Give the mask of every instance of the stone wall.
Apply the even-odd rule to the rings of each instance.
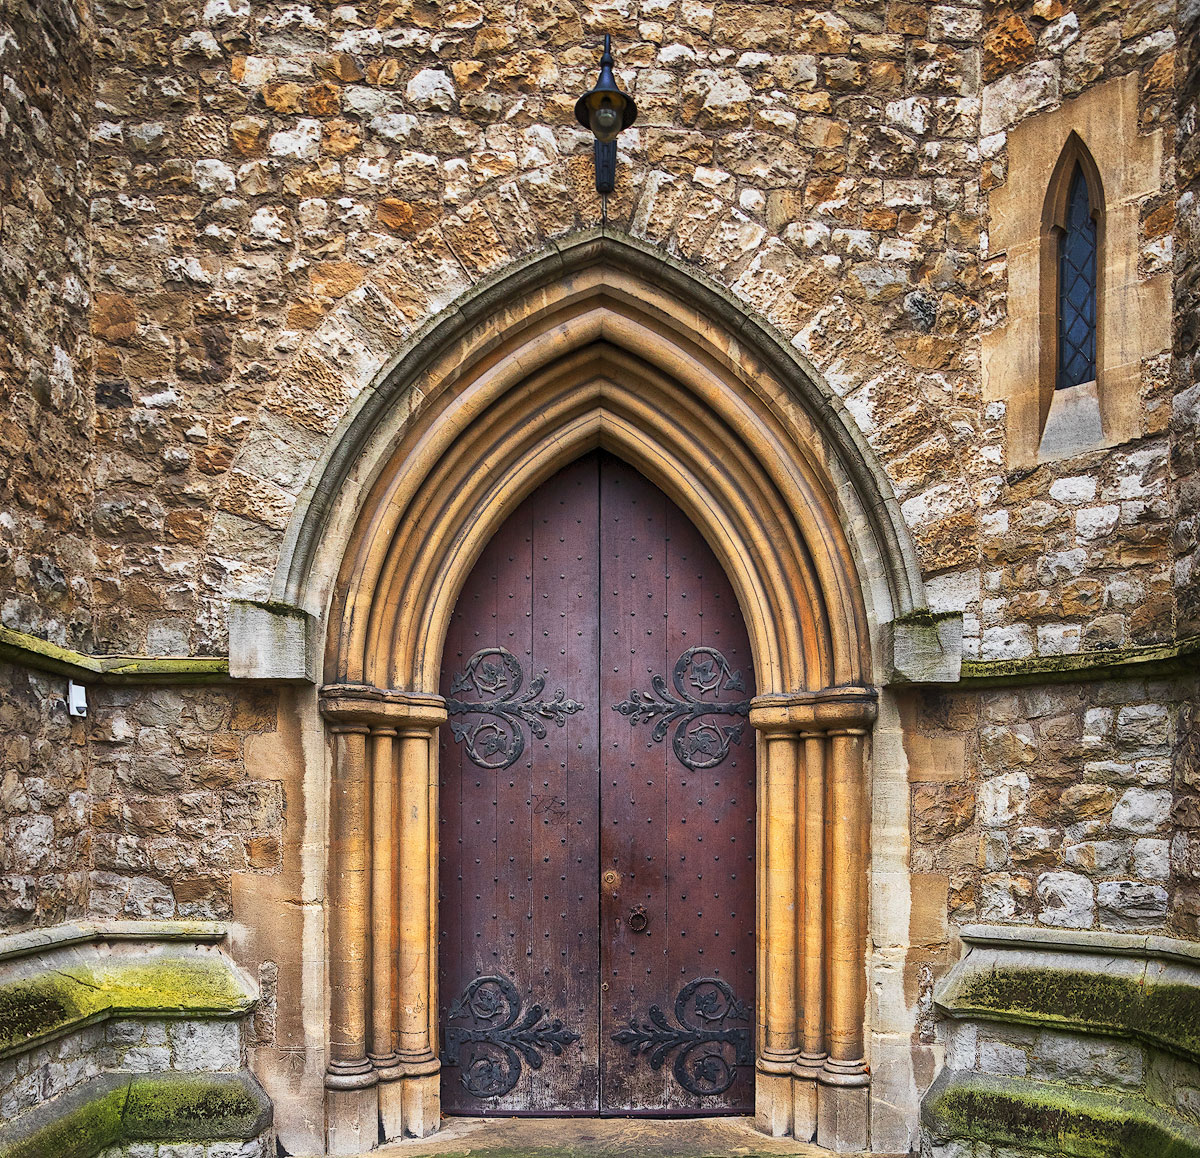
[[[1170,638],[1173,632],[1171,533],[1172,496],[1168,478],[1168,429],[1172,393],[1169,343],[1142,361],[1140,379],[1121,385],[1141,395],[1131,401],[1143,437],[1114,451],[1090,453],[1030,469],[1011,470],[1012,447],[995,460],[997,469],[980,489],[982,600],[981,659],[1007,659],[1145,644]],[[980,139],[981,190],[986,194],[1001,188],[1009,177],[1008,136],[1013,128],[1112,78],[1134,74],[1139,86],[1137,133],[1162,132],[1165,159],[1160,186],[1137,204],[1140,235],[1137,275],[1145,280],[1171,268],[1174,254],[1173,172],[1175,46],[1174,5],[1154,2],[1085,5],[1038,1],[987,7],[983,43]],[[988,251],[986,213],[981,258],[980,327],[989,332],[1006,324],[1010,310],[1037,316],[1039,300],[1008,300],[1008,254]],[[984,412],[992,423],[1004,422],[1006,402],[990,401]],[[1101,179],[1117,184],[1110,172]]]
[[[67,680],[0,663],[0,929],[51,924],[81,916],[86,910],[90,835],[88,829],[88,756],[86,722],[69,717],[64,702]]]
[[[1174,538],[1176,550],[1175,579],[1178,630],[1181,635],[1200,632],[1200,470],[1198,466],[1197,432],[1200,427],[1200,266],[1194,258],[1200,246],[1200,8],[1192,3],[1181,5],[1181,49],[1177,66],[1179,132],[1176,159],[1178,192],[1177,206],[1179,245],[1176,260],[1175,324],[1176,328],[1176,385],[1171,424],[1173,474],[1177,482]]]
[[[588,139],[571,120],[573,98],[593,81],[599,33],[618,16],[605,2],[461,5],[434,11],[403,2],[318,7],[211,3],[195,21],[171,3],[96,7],[106,49],[97,90],[95,240],[113,258],[97,266],[96,323],[107,495],[97,518],[103,537],[98,614],[106,647],[224,650],[223,605],[231,595],[261,596],[276,533],[338,419],[412,327],[482,277],[569,231],[599,222]],[[640,101],[641,121],[627,136],[609,222],[666,248],[769,315],[852,401],[865,431],[895,466],[893,476],[931,573],[977,563],[973,490],[994,472],[974,383],[978,277],[978,10],[968,6],[841,6],[806,14],[767,5],[648,1],[621,11],[620,77]],[[193,569],[207,557],[199,617]]]
[[[98,917],[220,919],[232,916],[233,874],[278,873],[281,862],[281,838],[285,805],[281,783],[272,779],[256,779],[256,769],[244,759],[246,738],[276,729],[276,692],[201,688],[149,689],[112,688],[96,693],[91,727],[90,821],[93,828],[89,912]]]
[[[90,641],[91,523],[91,443],[93,408],[87,326],[92,261],[88,235],[92,47],[87,4],[73,0],[13,0],[0,16],[0,367],[0,625],[36,633],[60,644],[87,647]]]
[[[1021,923],[1062,929],[1157,930],[1173,925],[1195,936],[1194,887],[1180,883],[1195,876],[1192,829],[1197,825],[1195,741],[1190,683],[1121,680],[915,697],[907,708],[906,739],[910,759],[912,870],[946,899],[949,923],[962,926],[976,921]]]

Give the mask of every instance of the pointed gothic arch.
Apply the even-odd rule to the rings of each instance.
[[[428,1134],[438,1123],[436,992],[436,733],[446,713],[437,691],[443,641],[459,590],[490,536],[525,496],[570,461],[599,446],[627,460],[665,492],[697,524],[733,583],[750,635],[758,688],[750,719],[759,732],[758,974],[756,1101],[760,1126],[771,1133],[822,1137],[840,1149],[865,1147],[869,1074],[864,1048],[867,836],[865,769],[876,698],[872,628],[923,603],[913,553],[883,476],[835,399],[768,331],[712,287],[637,244],[601,236],[570,245],[499,278],[430,326],[348,419],[306,508],[294,522],[276,590],[283,598],[326,609],[325,681],[320,700],[332,746],[329,884],[330,1048],[327,1082],[329,1151],[357,1153],[380,1123],[385,1137]]]
[[[1105,295],[1103,291],[1103,265],[1105,249],[1105,193],[1100,171],[1090,151],[1080,135],[1073,129],[1068,135],[1047,185],[1042,213],[1039,336],[1040,357],[1038,402],[1040,430],[1044,431],[1059,380],[1061,349],[1060,321],[1062,312],[1061,247],[1069,226],[1072,187],[1077,173],[1081,176],[1085,186],[1090,215],[1095,227],[1095,265],[1093,280],[1095,289],[1094,360],[1097,391],[1103,374],[1105,348]],[[1096,421],[1101,423],[1098,407]]]

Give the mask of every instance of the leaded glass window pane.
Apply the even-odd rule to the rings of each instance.
[[[1097,228],[1091,214],[1088,186],[1081,167],[1077,165],[1069,186],[1066,225],[1060,238],[1059,257],[1059,316],[1057,388],[1061,389],[1096,379],[1096,342]]]

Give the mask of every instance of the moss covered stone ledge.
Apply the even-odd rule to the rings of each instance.
[[[1200,1158],[1200,1131],[1191,1123],[1138,1096],[1086,1090],[1064,1084],[944,1070],[928,1091],[922,1103],[922,1124],[936,1154],[939,1143],[970,1141],[1013,1148],[1019,1153],[1031,1152],[1094,1158]],[[960,1145],[952,1152],[962,1154]]]
[[[229,1019],[243,1018],[255,1007],[256,995],[252,984],[215,943],[224,935],[221,927],[203,923],[116,922],[66,926],[0,938],[0,1059],[28,1050],[91,1025],[119,1017],[146,1018]]]
[[[1033,1027],[1132,1040],[1192,1062],[1200,1062],[1200,945],[1167,937],[1038,929],[1035,937],[1027,930],[1005,926],[970,926],[961,933],[969,952],[954,965],[935,991],[935,1006],[944,1017]]]
[[[197,1143],[250,1140],[266,1136],[272,1122],[271,1102],[253,1077],[243,1072],[231,1074],[105,1074],[0,1128],[0,1158],[92,1158],[107,1148],[137,1142]]]

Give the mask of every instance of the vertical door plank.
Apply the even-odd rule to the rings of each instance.
[[[668,722],[661,740],[654,740],[654,725],[676,706],[745,704],[754,693],[748,636],[730,584],[700,533],[669,499],[630,467],[608,458],[601,472],[601,680],[603,704],[662,704],[660,714],[601,711],[602,864],[622,873],[622,896],[603,897],[602,973],[620,994],[601,996],[601,1112],[616,1114],[701,1114],[751,1111],[753,1104],[753,1057],[730,1041],[689,1034],[689,1029],[742,1031],[752,1047],[754,998],[754,735],[744,714],[683,713]],[[649,1039],[639,1028],[662,1035],[663,1025],[681,1031],[655,1071]],[[629,926],[630,902],[644,904],[649,924],[640,935]],[[651,637],[642,610],[643,600],[661,609]],[[683,1006],[683,1025],[675,1007],[678,996],[703,978]],[[692,662],[676,681],[676,664],[693,648]],[[635,1056],[629,1047],[640,1040],[648,1042]],[[662,1016],[656,1025],[649,1012],[656,1005]],[[683,1084],[674,1065],[682,1053]],[[741,1005],[733,1008],[721,986]],[[628,891],[626,873],[637,886]]]
[[[597,726],[596,669],[598,614],[595,572],[597,463],[585,459],[562,471],[518,508],[488,544],[464,586],[448,633],[440,688],[453,710],[441,738],[440,1016],[443,1033],[443,1106],[449,1113],[498,1114],[561,1112],[595,1113],[598,1105],[597,1044],[596,813]],[[505,1022],[519,1008],[510,1028],[518,1030],[535,1005],[540,1007],[537,1068],[504,1036]],[[585,974],[563,965],[574,958],[588,962]]]

